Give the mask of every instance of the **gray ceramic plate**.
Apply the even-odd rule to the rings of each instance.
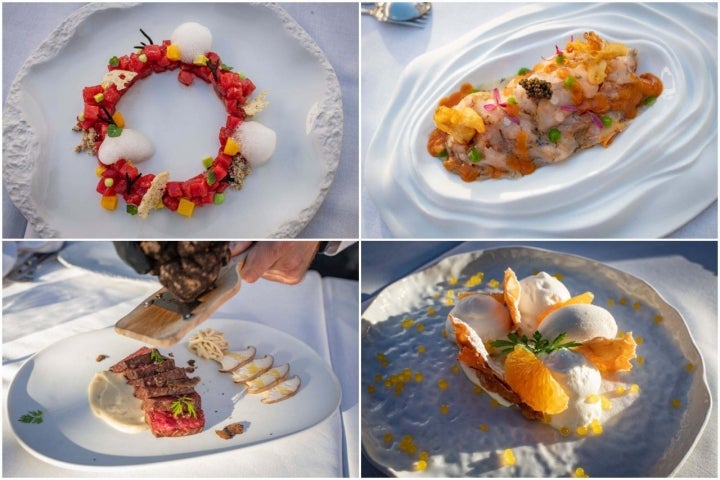
[[[451,476],[542,477],[567,476],[580,467],[591,476],[671,476],[694,445],[708,417],[711,403],[702,358],[681,315],[644,281],[608,266],[581,257],[528,248],[502,248],[452,256],[385,288],[362,315],[362,446],[369,459],[389,474],[400,476]],[[520,278],[541,271],[560,275],[572,295],[588,291],[595,293],[595,303],[611,310],[621,331],[629,331],[643,339],[636,352],[642,357],[624,379],[640,386],[639,398],[605,424],[602,435],[564,436],[550,426],[525,420],[516,408],[494,407],[488,395],[475,393],[472,384],[453,368],[458,349],[441,335],[450,304],[459,291],[490,288],[494,280],[501,282],[505,268],[511,267]],[[391,374],[400,374],[409,367],[413,380],[406,383],[400,395],[383,383]],[[515,466],[499,467],[499,454],[510,448],[517,459]],[[414,471],[414,465],[421,451],[428,452],[427,470]],[[409,435],[418,451],[411,455],[400,448],[403,437]],[[466,281],[482,272],[483,281],[479,287],[467,288]],[[439,380],[448,381],[446,391],[438,387]],[[416,372],[423,374],[421,383],[414,380]]]

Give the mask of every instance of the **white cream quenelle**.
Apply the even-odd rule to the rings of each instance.
[[[519,301],[519,308],[522,318],[524,329],[534,331],[537,327],[537,317],[548,308],[556,304],[569,300],[571,296],[568,290],[561,281],[545,272],[541,272],[535,275],[526,277],[520,280],[521,294]]]

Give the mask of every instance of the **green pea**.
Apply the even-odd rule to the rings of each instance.
[[[601,118],[601,120],[604,126],[608,127],[608,126],[612,125],[613,121],[611,117],[607,115],[603,115]]]
[[[224,193],[215,193],[215,194],[213,198],[213,203],[216,204],[221,204],[224,202],[225,198],[225,197]]]
[[[437,156],[437,158],[446,158],[448,155],[448,153],[446,149],[443,149]]]
[[[650,105],[655,102],[656,98],[655,96],[649,96],[651,97],[647,97],[642,103],[644,105]]]
[[[561,54],[556,56],[556,63],[559,64],[564,64],[565,59],[564,55]]]
[[[564,86],[569,89],[574,85],[576,79],[574,76],[570,75],[564,80]]]
[[[530,69],[526,67],[523,67],[518,70],[518,75],[523,75],[530,72]]]
[[[114,56],[109,59],[109,65],[115,67],[117,67],[119,64],[119,58],[116,56]]]
[[[477,162],[481,160],[483,157],[481,152],[479,151],[474,147],[468,151],[468,159],[473,162]]]
[[[551,142],[556,143],[560,140],[561,136],[561,132],[556,128],[551,128],[548,132],[548,137]]]
[[[126,208],[126,212],[131,215],[136,215],[138,212],[138,207],[135,205],[131,204],[127,204]]]
[[[517,101],[515,97],[513,96],[511,96],[507,98],[507,103],[513,104],[517,104]]]

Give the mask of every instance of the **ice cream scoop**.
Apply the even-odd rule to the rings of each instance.
[[[446,330],[448,339],[455,342],[454,328],[450,316],[462,321],[476,332],[483,342],[491,341],[496,339],[505,338],[511,329],[511,320],[507,308],[491,296],[479,294],[465,297],[449,312],[446,322]]]
[[[592,304],[575,304],[562,307],[548,315],[543,321],[538,328],[543,337],[552,340],[562,333],[566,334],[565,341],[583,342],[596,337],[613,338],[617,335],[618,328],[614,318],[606,309]]]
[[[537,328],[537,317],[549,307],[561,302],[567,301],[571,296],[568,290],[561,281],[545,272],[541,272],[535,275],[526,277],[520,280],[521,293],[519,301],[519,307],[523,329],[528,333],[534,332]]]

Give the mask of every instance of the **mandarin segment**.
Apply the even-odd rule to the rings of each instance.
[[[558,414],[568,409],[569,397],[557,380],[553,377],[551,372],[533,353],[521,346],[517,346],[507,356],[505,364],[505,379],[507,383],[520,397],[526,404],[538,411],[548,414]]]

